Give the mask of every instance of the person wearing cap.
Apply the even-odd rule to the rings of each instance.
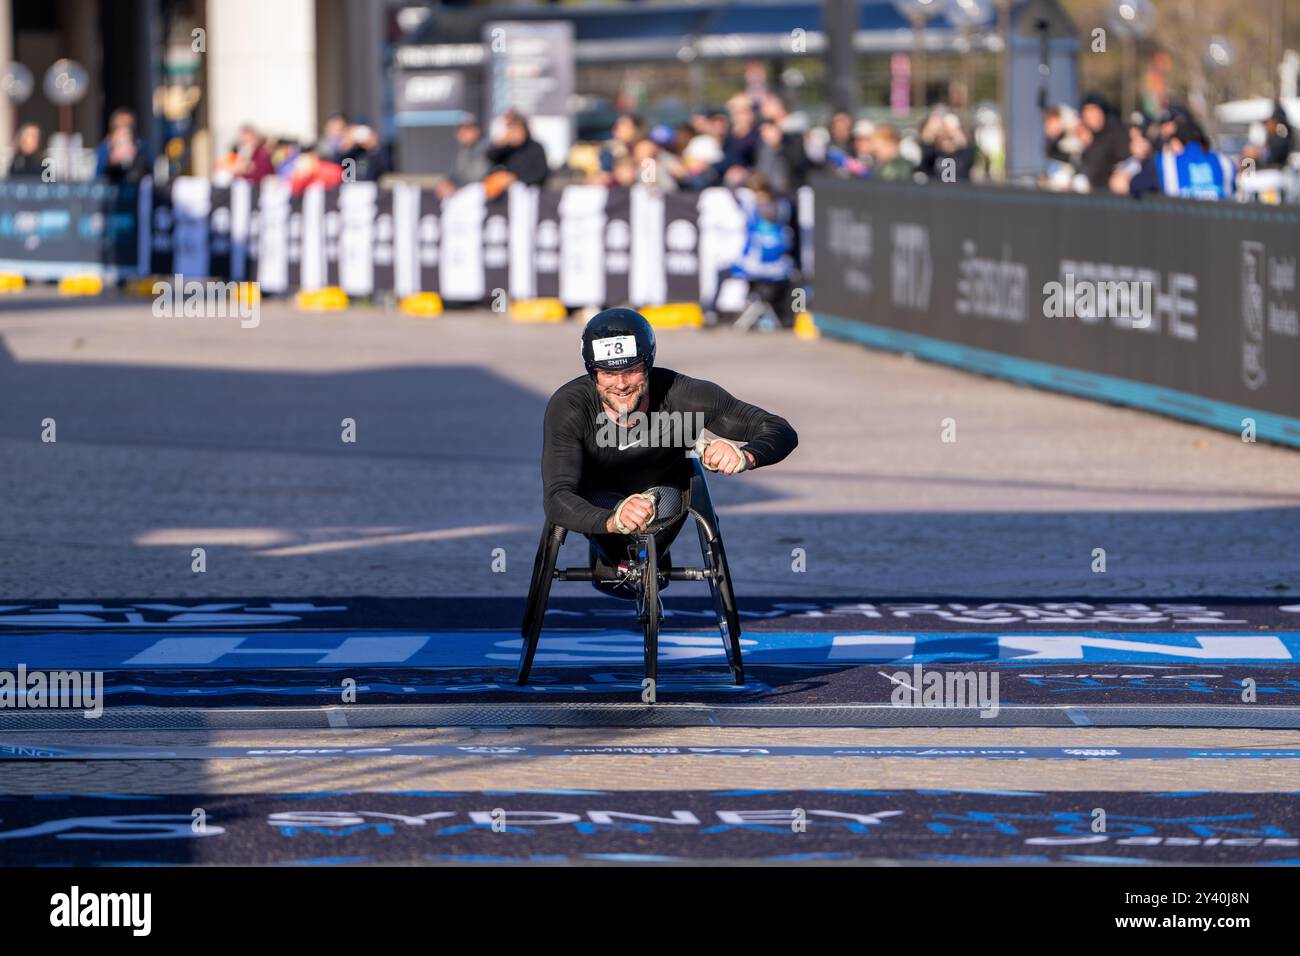
[[[436,194],[441,200],[465,185],[483,180],[492,167],[487,156],[488,145],[483,137],[480,122],[473,113],[463,112],[454,131],[457,147],[452,169],[435,187]]]
[[[1103,96],[1092,94],[1084,98],[1080,111],[1080,135],[1086,142],[1081,159],[1081,171],[1088,181],[1092,192],[1107,192],[1111,177],[1117,166],[1130,157],[1128,133]]]
[[[937,109],[927,119],[920,132],[921,148],[921,159],[918,169],[928,180],[939,181],[969,182],[979,158],[978,151],[970,141],[957,114]]]
[[[549,521],[588,538],[596,588],[622,598],[636,595],[609,583],[613,571],[635,545],[634,534],[645,531],[656,515],[649,491],[668,486],[687,496],[694,468],[690,457],[698,456],[704,468],[727,476],[778,463],[797,447],[797,434],[785,419],[737,399],[713,382],[692,378],[656,364],[656,342],[652,327],[640,313],[628,308],[610,308],[594,316],[584,328],[580,347],[586,372],[561,386],[549,399],[544,416],[541,470],[545,513]],[[686,519],[686,512],[654,534],[661,570],[672,566],[668,549]]]
[[[672,150],[676,141],[676,132],[673,127],[667,124],[658,124],[651,128],[649,135],[649,139],[657,146],[663,149]]]
[[[683,151],[679,164],[669,163],[669,170],[678,182],[682,189],[696,191],[717,185],[719,181],[717,167],[723,158],[723,152],[717,140],[712,135],[702,134],[693,137]]]
[[[1281,103],[1276,102],[1271,114],[1264,122],[1265,142],[1262,147],[1254,144],[1248,145],[1244,151],[1244,156],[1255,160],[1258,169],[1282,169],[1287,166],[1290,155],[1294,148],[1294,133],[1290,126],[1286,112]]]
[[[656,188],[663,192],[674,192],[678,190],[678,183],[670,171],[669,165],[665,160],[666,151],[652,138],[639,140],[633,145],[630,158],[636,171],[636,178],[642,184]]]
[[[389,151],[380,141],[377,132],[371,127],[363,123],[359,123],[349,128],[344,151],[339,161],[346,173],[350,170],[350,181],[367,182],[374,182],[393,169]]]
[[[532,138],[526,118],[516,110],[509,110],[503,115],[502,135],[498,142],[487,150],[486,155],[492,169],[488,179],[495,178],[495,188],[490,188],[488,192],[500,192],[516,181],[531,186],[542,186],[549,173],[549,166],[545,150],[539,142]]]
[[[630,113],[619,114],[612,127],[610,137],[600,151],[600,166],[606,185],[614,182],[615,165],[619,160],[631,157],[633,146],[644,138],[644,123],[640,116]]]
[[[1157,134],[1154,138],[1156,147],[1162,150],[1173,134],[1177,123],[1181,120],[1193,120],[1189,111],[1183,106],[1176,104],[1171,104],[1156,118]],[[1208,142],[1201,145],[1208,146]]]

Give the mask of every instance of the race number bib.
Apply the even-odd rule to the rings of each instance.
[[[630,335],[623,335],[593,340],[593,353],[595,361],[608,361],[614,359],[635,357],[637,353],[635,337]]]

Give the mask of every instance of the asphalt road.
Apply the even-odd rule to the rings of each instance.
[[[153,318],[147,300],[60,300],[38,290],[0,300],[0,603],[229,596],[521,597],[540,528],[540,416],[551,390],[580,372],[577,324],[519,326],[491,313],[455,313],[430,321],[362,307],[341,315],[312,315],[267,302],[257,329],[241,329],[237,320]],[[1105,603],[1225,595],[1300,603],[1300,453],[1137,412],[1028,389],[842,343],[722,331],[664,330],[659,360],[787,417],[800,433],[800,448],[781,466],[712,482],[743,607],[746,596],[821,599],[1086,597]],[[629,755],[587,756],[5,761],[0,777],[0,863],[34,859],[202,862],[311,860],[432,862],[503,858],[549,861],[585,853],[580,838],[482,845],[475,830],[429,847],[404,830],[392,841],[371,826],[276,844],[260,815],[285,813],[284,794],[316,794],[321,814],[360,812],[338,793],[387,794],[365,813],[429,813],[428,793],[481,795],[458,805],[484,811],[500,791],[528,791],[520,806],[556,810],[538,791],[601,791],[620,812],[659,816],[683,807],[703,821],[717,810],[716,793],[791,792],[837,821],[887,805],[863,794],[885,793],[907,824],[876,846],[842,841],[815,827],[816,840],[777,845],[758,837],[693,843],[678,831],[585,843],[595,858],[855,858],[948,861],[1091,862],[1026,846],[1100,806],[1173,844],[1129,843],[1113,855],[1159,862],[1295,862],[1300,762],[1293,760],[1073,760]],[[314,747],[361,744],[847,746],[1298,748],[1296,731],[1111,728],[649,728],[106,732],[89,724],[78,732],[0,730],[0,747],[33,744]],[[193,803],[240,822],[218,854],[162,843],[55,839],[67,819],[116,820],[95,793],[154,796],[137,809],[188,814]],[[936,820],[957,813],[1025,820],[1031,795],[1044,794],[1038,828],[973,842],[937,839]],[[1240,855],[1213,841],[1226,822],[1283,842],[1242,844]],[[341,442],[342,420],[355,420],[357,442]],[[206,571],[191,570],[194,547],[206,549]],[[41,442],[43,420],[54,419],[57,442]],[[35,798],[58,793],[75,795],[64,806]],[[941,439],[947,418],[956,421],[956,442]],[[1095,548],[1105,549],[1105,573],[1093,571]],[[806,571],[791,567],[795,548],[804,548]],[[982,798],[928,796],[974,789]]]
[[[515,596],[525,591],[541,520],[539,460],[542,410],[552,390],[580,372],[577,324],[519,326],[491,313],[452,313],[431,321],[360,308],[341,314],[300,314],[283,304],[264,304],[258,328],[241,329],[237,319],[154,319],[147,300],[65,302],[26,292],[0,301],[0,498],[0,595],[25,599],[93,595],[334,594]],[[847,344],[687,329],[661,332],[658,360],[785,416],[799,430],[800,446],[786,463],[712,483],[741,594],[986,596],[1079,595],[1132,599],[1209,594],[1287,598],[1300,594],[1300,453],[1129,410],[1029,389]],[[206,548],[207,571],[191,571],[193,547]],[[46,418],[55,420],[57,443],[39,440]],[[356,421],[356,443],[340,440],[345,418]],[[956,442],[941,441],[946,418],[956,422]],[[1105,549],[1105,573],[1093,571],[1096,548]],[[804,549],[805,571],[792,569],[795,548]],[[494,570],[494,549],[504,549],[505,571]]]

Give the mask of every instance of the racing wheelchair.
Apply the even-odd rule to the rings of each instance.
[[[542,532],[521,627],[523,643],[516,684],[526,685],[538,645],[552,581],[608,581],[630,586],[637,604],[637,616],[643,632],[645,677],[657,681],[658,636],[664,613],[659,595],[661,583],[666,580],[702,580],[708,583],[732,679],[737,686],[744,683],[738,611],[723,542],[700,460],[693,460],[694,472],[685,495],[672,495],[671,507],[662,510],[663,499],[657,500],[656,514],[646,530],[630,537],[635,543],[628,560],[606,577],[599,567],[556,569],[556,561],[569,530],[547,520]],[[687,513],[694,516],[703,558],[703,567],[660,567],[656,548],[655,533]]]

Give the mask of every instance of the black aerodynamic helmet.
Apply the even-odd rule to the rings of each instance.
[[[594,377],[596,370],[617,371],[631,367],[641,362],[645,363],[647,371],[653,366],[656,348],[655,337],[651,325],[640,313],[628,308],[617,307],[604,310],[589,320],[582,335],[581,352],[587,372]]]

